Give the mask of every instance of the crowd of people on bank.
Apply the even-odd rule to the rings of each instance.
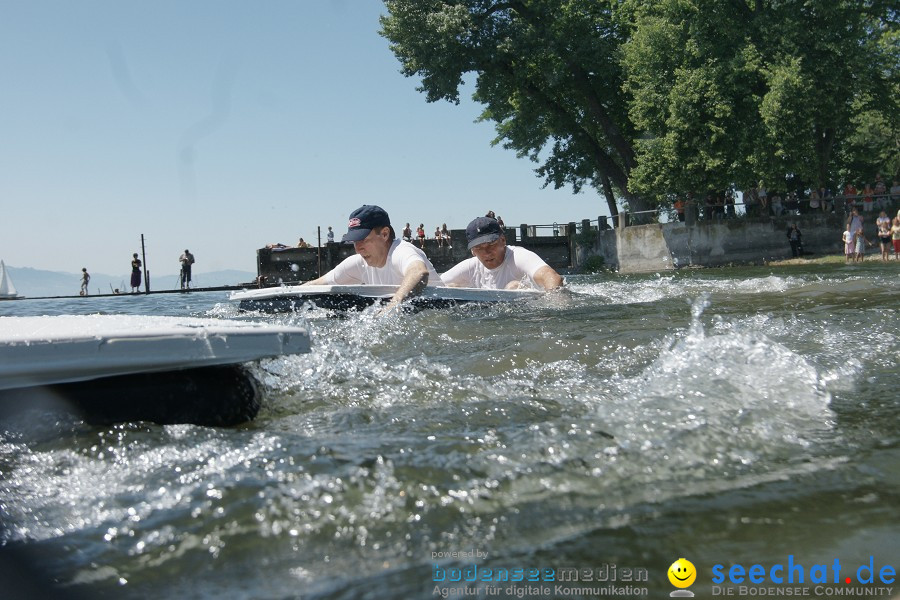
[[[865,217],[859,214],[859,210],[854,207],[850,211],[841,239],[844,245],[845,263],[864,261],[865,247],[873,247],[877,241],[868,238],[865,233],[864,226]],[[900,260],[900,209],[894,218],[889,217],[886,211],[881,210],[875,222],[879,247],[882,261],[889,261],[892,249],[894,256],[894,260]]]
[[[881,175],[876,175],[873,182],[854,183],[850,181],[838,189],[837,193],[828,187],[791,189],[774,187],[769,188],[761,181],[748,187],[741,194],[741,202],[737,202],[736,191],[730,189],[722,192],[711,192],[701,199],[690,195],[677,197],[672,204],[679,221],[685,221],[685,207],[689,204],[696,205],[698,218],[708,220],[734,218],[739,214],[735,206],[742,203],[747,217],[777,217],[803,214],[841,212],[848,214],[855,208],[864,213],[874,213],[881,210],[892,212],[900,202],[900,181],[895,179],[889,189]]]

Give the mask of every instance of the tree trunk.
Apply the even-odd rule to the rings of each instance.
[[[607,201],[608,208],[612,217],[616,217],[618,214],[618,208],[615,199],[612,186],[609,179],[606,175],[601,173],[600,177],[602,189]],[[617,219],[613,221],[617,224]]]

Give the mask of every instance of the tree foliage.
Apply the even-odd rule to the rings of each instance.
[[[771,187],[789,176],[818,186],[833,183],[853,172],[897,174],[900,161],[900,102],[898,78],[897,7],[886,0],[609,0],[385,0],[388,14],[381,19],[382,31],[407,76],[417,76],[427,100],[458,102],[465,76],[475,75],[473,98],[484,106],[481,119],[494,122],[497,135],[494,142],[540,164],[536,171],[549,185],[593,186],[608,198],[611,214],[616,214],[614,194],[632,210],[642,210],[651,199],[661,201],[674,193],[716,191],[764,178]]]
[[[627,98],[621,87],[622,73],[617,51],[623,41],[610,3],[593,0],[385,0],[389,14],[382,18],[382,34],[388,39],[405,75],[421,77],[421,88],[430,102],[442,99],[457,103],[465,74],[476,74],[474,98],[485,106],[481,119],[495,122],[498,143],[541,164],[537,171],[547,183],[559,187],[570,183],[577,192],[585,185],[617,190],[635,208],[642,208],[641,199],[631,196],[628,186],[629,174],[635,165],[634,131],[627,117]],[[613,200],[609,197],[611,213],[617,212]]]

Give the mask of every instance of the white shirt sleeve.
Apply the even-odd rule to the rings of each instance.
[[[473,257],[460,262],[444,273],[439,276],[445,285],[453,285],[465,287],[477,287],[474,276],[475,269],[478,262],[477,258]]]
[[[332,270],[323,276],[327,285],[352,285],[365,283],[364,276],[364,271],[365,263],[361,256],[357,255],[352,255],[345,259]]]

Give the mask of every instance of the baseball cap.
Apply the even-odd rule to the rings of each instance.
[[[388,214],[381,207],[374,205],[364,205],[351,213],[348,224],[348,231],[342,238],[343,242],[356,242],[365,239],[374,227],[391,226]]]
[[[470,250],[474,247],[485,243],[489,243],[499,239],[503,232],[497,220],[487,217],[478,217],[469,223],[466,229],[466,234],[468,242],[468,249]]]

